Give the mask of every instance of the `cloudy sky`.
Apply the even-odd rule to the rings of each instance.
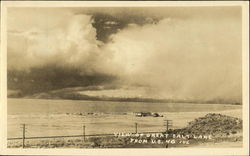
[[[157,94],[167,98],[213,99],[214,98],[241,99],[241,7],[176,7],[138,8],[133,8],[8,8],[8,73],[15,72],[25,73],[31,77],[26,83],[44,85],[50,81],[50,86],[56,84],[55,89],[66,87],[114,84],[130,86],[142,86],[149,89],[148,94]],[[25,81],[23,77],[11,73],[8,80],[18,83]]]

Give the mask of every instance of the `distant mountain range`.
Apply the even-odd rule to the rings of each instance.
[[[92,87],[79,87],[67,88],[56,90],[45,92],[37,93],[30,95],[24,95],[20,92],[15,90],[8,90],[8,98],[25,98],[46,99],[59,99],[80,100],[84,100],[105,101],[112,101],[133,102],[155,102],[162,103],[160,102],[169,103],[200,103],[221,104],[235,104],[240,105],[241,103],[237,101],[229,99],[214,99],[210,100],[198,99],[178,99],[162,98],[154,96],[143,95],[143,89],[108,89],[104,87],[100,86],[96,86]]]

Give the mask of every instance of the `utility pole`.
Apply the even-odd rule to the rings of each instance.
[[[165,125],[163,126],[166,126],[166,132],[168,132],[169,128],[169,127],[173,126],[172,120],[163,120],[165,121]]]
[[[173,126],[172,120],[166,120],[168,119],[164,120],[164,126],[166,126],[166,133],[168,133],[169,129],[169,127]],[[169,148],[170,143],[169,145],[167,142],[166,147],[167,148]]]

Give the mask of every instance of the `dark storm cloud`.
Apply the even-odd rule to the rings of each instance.
[[[110,35],[117,33],[119,30],[123,29],[129,25],[127,24],[133,24],[142,25],[151,23],[155,22],[155,24],[158,20],[159,19],[147,18],[149,17],[133,16],[129,15],[121,18],[108,14],[101,13],[97,13],[92,16],[94,20],[93,27],[96,28],[97,36],[96,34],[97,39],[104,42],[108,42],[110,38],[109,39]]]
[[[64,67],[53,64],[49,64],[51,65],[47,65],[39,67],[34,67],[27,71],[12,70],[8,70],[8,89],[19,90],[23,92],[21,94],[28,95],[41,92],[45,92],[57,89],[73,87],[79,87],[79,86],[83,87],[88,86],[96,86],[105,84],[110,83],[117,78],[114,76],[101,73],[87,73],[83,72],[84,70],[77,68],[64,66]]]

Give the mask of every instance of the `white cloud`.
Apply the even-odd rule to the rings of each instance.
[[[104,44],[96,39],[96,29],[92,26],[92,22],[91,16],[85,15],[72,15],[68,20],[68,24],[62,28],[52,29],[34,29],[29,31],[18,33],[9,33],[8,36],[8,68],[28,69],[32,67],[40,66],[52,63],[59,65],[67,65],[76,66],[83,69],[88,72],[105,72],[104,68],[107,70],[105,63],[108,61],[110,53],[109,55],[107,51],[99,48]],[[22,57],[22,61],[19,61],[21,55]],[[16,66],[17,61],[19,65]]]
[[[158,24],[149,24],[142,26],[130,26],[126,29],[122,30],[112,36],[113,43],[109,44],[109,48],[114,52],[114,60],[122,64],[125,68],[125,74],[132,82],[150,85],[158,88],[158,91],[165,96],[184,98],[198,98],[207,99],[220,97],[241,98],[241,26],[240,21],[235,21],[230,19],[224,20],[208,20],[204,19],[184,20],[162,19]]]

